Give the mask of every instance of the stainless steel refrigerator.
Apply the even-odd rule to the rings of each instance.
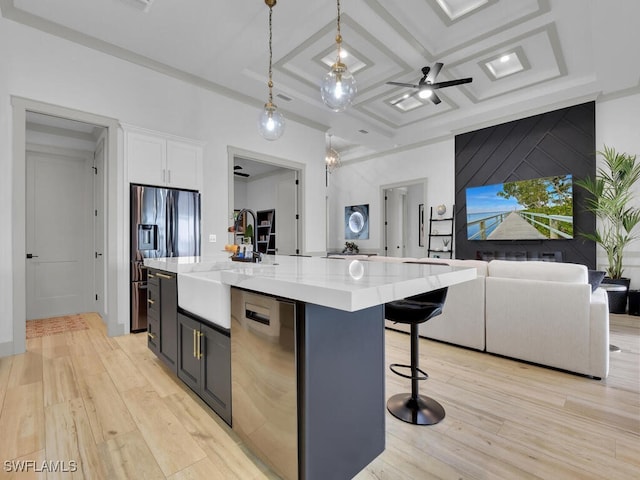
[[[130,274],[131,286],[131,322],[130,327],[132,332],[145,330],[147,326],[147,270],[143,263],[145,258],[156,258],[186,256],[199,256],[201,244],[200,217],[200,192],[130,184],[130,234],[131,270]]]

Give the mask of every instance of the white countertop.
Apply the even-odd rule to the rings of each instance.
[[[228,265],[232,263],[229,252],[222,252],[218,255],[206,256],[165,257],[167,258],[144,258],[144,265],[150,267],[178,274],[183,273],[208,271],[221,268],[221,266]]]
[[[354,311],[474,279],[476,275],[476,268],[461,268],[442,265],[427,265],[387,262],[369,262],[365,260],[349,260],[314,257],[266,256],[266,261],[260,264],[232,262],[227,258],[178,257],[170,259],[145,259],[145,265],[185,275],[218,281],[223,284],[347,311]]]

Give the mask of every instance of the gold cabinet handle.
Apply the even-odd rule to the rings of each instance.
[[[148,277],[149,278],[155,278],[155,275],[154,274],[150,274],[149,272]]]
[[[152,305],[155,303],[154,300],[150,299],[147,299],[147,302]]]
[[[148,332],[148,337],[152,339],[152,340],[156,338],[156,335],[151,332]]]
[[[197,344],[198,348],[197,349],[197,359],[201,359],[202,358],[201,345],[201,337],[205,335],[204,334],[200,332],[197,332],[197,339],[198,337]]]
[[[198,358],[197,355],[197,346],[196,341],[197,333],[195,329],[193,331],[193,354],[194,358]]]
[[[161,278],[168,279],[173,279],[174,277],[172,276],[160,273],[156,273],[157,276]]]

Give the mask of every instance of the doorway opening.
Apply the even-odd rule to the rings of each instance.
[[[116,275],[108,272],[109,259],[116,263],[117,234],[115,212],[117,186],[117,122],[112,119],[12,96],[13,118],[13,184],[12,254],[13,292],[12,305],[13,336],[11,344],[2,345],[3,354],[19,354],[26,350],[26,318],[56,317],[69,313],[96,312],[103,318],[110,336],[123,333],[117,322]],[[109,219],[109,210],[115,218]],[[112,182],[106,182],[110,175]]]
[[[405,257],[420,258],[426,256],[426,247],[422,241],[423,237],[420,206],[425,204],[426,194],[426,178],[408,182],[400,182],[381,186],[381,202],[383,206],[381,210],[382,242],[382,255],[396,257]]]
[[[230,184],[229,184],[231,215],[244,208],[252,210],[257,216],[256,223],[253,227],[256,239],[256,250],[267,254],[290,255],[301,255],[304,251],[302,243],[302,218],[301,214],[304,183],[304,165],[293,162],[234,149],[229,155]],[[237,232],[234,238],[229,239],[229,243],[241,243],[242,232]]]
[[[26,319],[32,320],[92,312],[104,314],[104,231],[104,139],[107,131],[104,127],[28,111],[26,117]]]

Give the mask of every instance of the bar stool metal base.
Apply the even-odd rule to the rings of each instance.
[[[414,399],[410,393],[401,393],[393,396],[387,401],[387,408],[390,413],[397,418],[405,422],[416,425],[433,425],[439,423],[445,416],[445,410],[438,402],[431,398],[424,395],[419,395]]]

